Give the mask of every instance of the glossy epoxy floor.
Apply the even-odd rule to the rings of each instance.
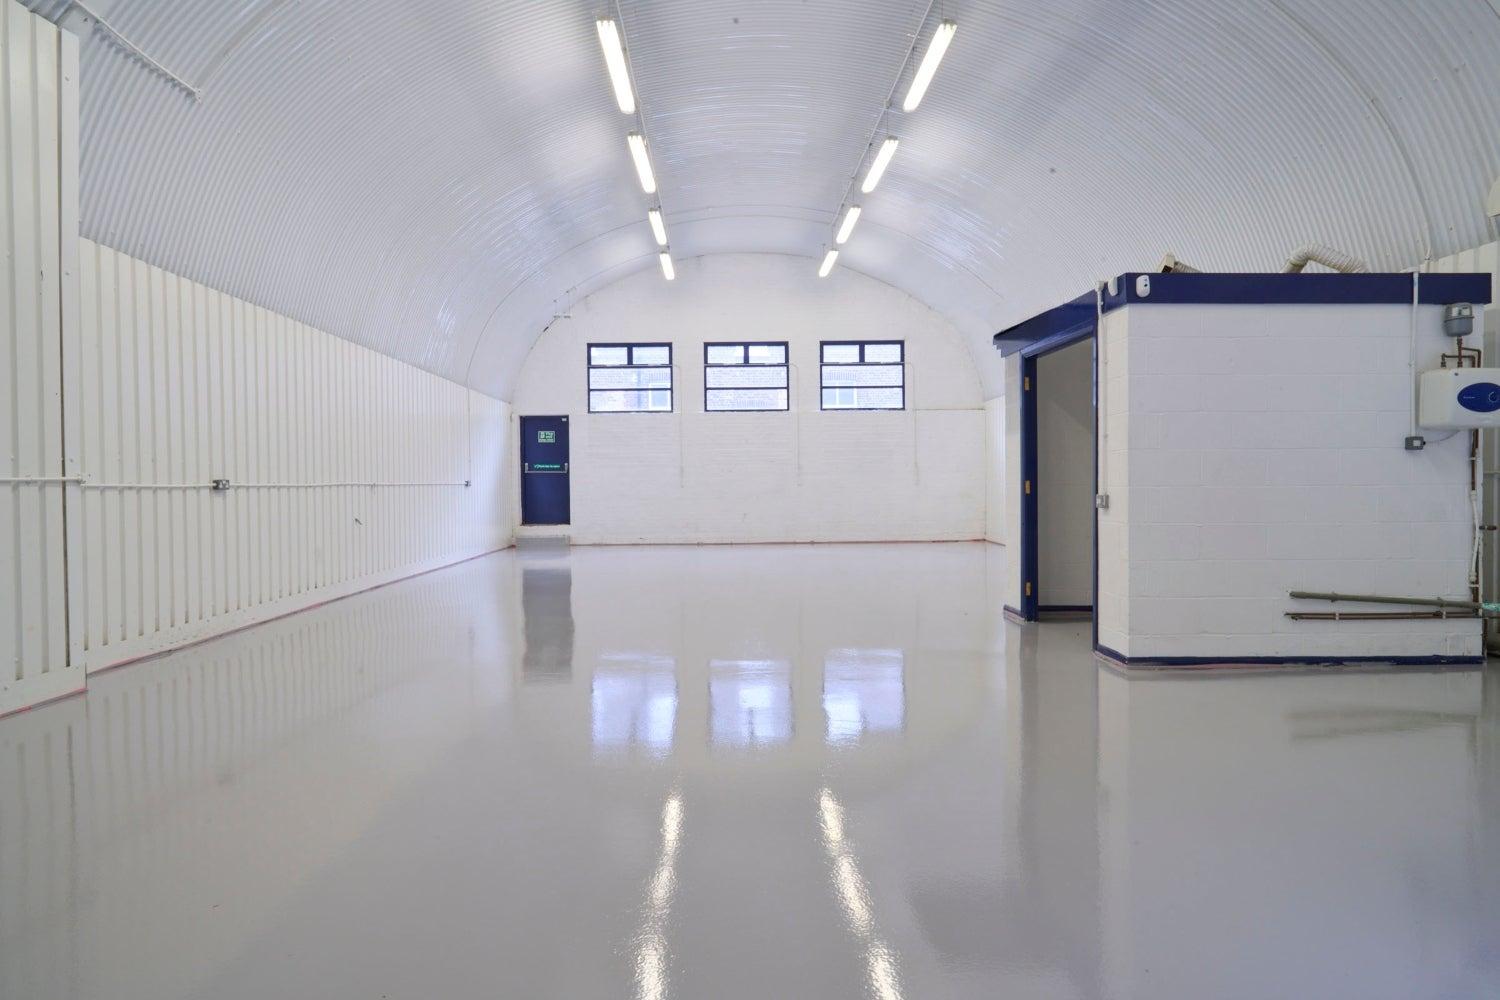
[[[1500,678],[1494,671],[1126,679],[1095,667],[1082,623],[1016,628],[999,615],[1003,548],[961,545],[599,549],[505,552],[98,678],[87,696],[0,722],[0,998],[71,998],[664,998],[1479,997],[1500,995]]]

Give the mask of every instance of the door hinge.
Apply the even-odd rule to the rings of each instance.
[[[1032,483],[1029,479],[1024,482],[1024,493],[1029,496],[1032,491]]]
[[[1031,391],[1031,380],[1029,376],[1025,376],[1024,379],[1024,391]]]
[[[1032,596],[1032,584],[1029,580],[1025,584],[1025,596],[1029,598]]]

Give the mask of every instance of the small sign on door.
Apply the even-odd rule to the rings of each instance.
[[[539,430],[537,433],[537,442],[540,444],[556,444],[556,434],[555,430]]]

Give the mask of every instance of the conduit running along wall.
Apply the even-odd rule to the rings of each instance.
[[[76,318],[69,306],[77,259],[77,178],[78,40],[11,2],[0,9],[0,83],[4,90],[5,148],[0,158],[0,212],[5,266],[0,269],[0,304],[7,328],[0,367],[0,711],[53,698],[83,687],[83,670],[68,648],[64,503],[64,340],[76,332]]]
[[[503,480],[509,406],[463,386],[83,240],[81,287],[80,435],[69,451],[87,476],[77,513],[86,583],[72,611],[73,632],[90,670],[199,639],[367,587],[500,548],[509,540]],[[216,477],[231,480],[227,493],[208,488]]]
[[[1483,309],[1484,335],[1482,345],[1486,367],[1500,363],[1500,243],[1491,243],[1428,263],[1421,270],[1438,273],[1486,273],[1492,275],[1492,303]],[[1481,491],[1483,523],[1491,525],[1500,523],[1500,433],[1493,431],[1481,431],[1484,483]],[[1483,556],[1481,593],[1485,601],[1494,601],[1500,593],[1500,547],[1493,534],[1487,534]]]

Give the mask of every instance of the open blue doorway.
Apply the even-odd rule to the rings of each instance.
[[[1008,609],[1027,621],[1037,621],[1048,613],[1089,614],[1097,605],[1097,511],[1093,511],[1097,489],[1097,361],[1099,301],[1096,293],[1089,293],[996,335],[993,344],[1005,354],[1020,354],[1020,504],[1018,560],[1020,579],[1020,607]],[[1093,468],[1084,470],[1078,482],[1070,484],[1068,500],[1088,504],[1083,516],[1074,519],[1078,524],[1087,521],[1087,549],[1082,554],[1082,589],[1060,601],[1043,590],[1043,572],[1057,568],[1042,557],[1042,524],[1047,514],[1057,516],[1065,498],[1046,495],[1048,482],[1055,479],[1043,473],[1041,394],[1046,391],[1042,359],[1088,341],[1093,349],[1085,361],[1089,369],[1077,377],[1088,380],[1075,386],[1055,386],[1051,389],[1088,390],[1084,415],[1094,440],[1087,442]]]

